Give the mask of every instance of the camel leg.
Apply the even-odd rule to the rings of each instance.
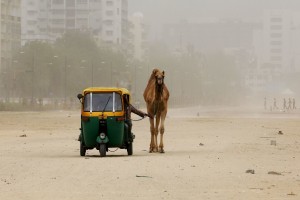
[[[164,150],[163,137],[165,129],[164,128],[164,124],[166,116],[166,113],[162,113],[161,119],[160,132],[160,138],[159,151],[160,153],[164,153],[165,152]]]
[[[159,130],[160,118],[160,114],[157,114],[155,120],[155,127],[154,142],[154,152],[158,152],[158,143],[157,139]]]
[[[151,140],[149,149],[149,153],[152,153],[154,150],[154,140],[155,132],[154,123],[154,119],[149,119],[150,123],[150,128],[151,136]]]

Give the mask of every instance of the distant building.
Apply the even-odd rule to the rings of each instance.
[[[250,23],[238,21],[226,21],[212,22],[190,23],[187,21],[181,21],[183,22],[172,24],[166,24],[163,28],[162,40],[172,49],[177,52],[186,51],[192,44],[194,51],[209,52],[218,51],[230,48],[236,48],[247,49],[251,48],[252,44],[252,31],[259,26],[255,23]]]
[[[144,22],[144,18],[142,13],[136,12],[138,13],[134,13],[130,18],[129,21],[131,25],[129,30],[130,34],[130,41],[132,48],[133,59],[134,58],[141,61],[145,59],[146,45],[146,30]]]
[[[268,87],[274,87],[274,84],[280,84],[283,77],[287,74],[298,72],[300,72],[300,57],[299,59],[300,51],[300,22],[299,13],[295,13],[285,10],[265,10],[263,17],[263,26],[261,30],[256,30],[253,35],[253,41],[256,58],[256,66],[252,69],[253,73],[249,73],[247,78],[248,84],[253,90],[260,91],[264,90]]]
[[[163,37],[162,42],[166,43],[170,49],[172,49],[175,55],[180,55],[195,52],[199,52],[203,55],[215,52],[222,52],[235,58],[235,63],[240,72],[241,79],[244,80],[243,86],[252,86],[252,80],[248,80],[256,75],[256,57],[253,46],[253,32],[256,30],[261,30],[261,24],[232,20],[226,21],[210,21],[198,23],[190,23],[186,21],[182,21],[181,23],[171,24],[165,25],[163,29]],[[201,59],[205,59],[204,55]]]
[[[290,74],[296,73],[300,73],[300,12],[296,13],[289,10],[265,10],[262,19],[262,23],[252,23],[232,20],[228,21],[213,21],[197,23],[190,23],[185,20],[179,23],[167,24],[163,27],[162,41],[176,54],[184,54],[190,51],[197,51],[205,54],[210,52],[221,51],[229,54],[235,56],[236,60],[236,64],[241,73],[241,77],[244,81],[246,87],[256,92],[270,90],[284,85],[283,78]]]
[[[54,38],[51,37],[50,26],[49,27],[50,19],[50,1],[32,0],[22,0],[22,16],[21,21],[22,21],[21,25],[22,35],[22,42],[24,45],[27,41],[28,42],[36,40],[48,42],[53,40]]]
[[[0,39],[0,57],[1,61],[0,64],[0,72],[2,76],[1,77],[6,75],[2,75],[11,67],[13,60],[12,62],[12,57],[14,53],[18,50],[21,45],[21,29],[20,6],[20,0],[0,0],[1,1],[0,6],[1,13],[0,18],[0,34],[1,32]]]
[[[280,76],[283,72],[291,71],[292,63],[291,63],[293,55],[292,54],[292,48],[291,44],[293,39],[291,35],[293,31],[293,26],[292,22],[294,17],[288,11],[276,10],[271,10],[264,13],[263,24],[263,32],[262,30],[263,38],[263,62],[261,68],[266,67],[269,72],[273,76]],[[266,66],[263,65],[266,64]]]
[[[128,0],[103,0],[102,3],[102,12],[103,10],[102,17],[102,21],[101,26],[102,24],[101,35],[101,39],[106,42],[124,46],[126,46],[128,41],[128,8]]]
[[[35,40],[48,41],[54,41],[68,31],[78,31],[87,32],[94,37],[96,41],[120,45],[126,44],[128,5],[128,0],[22,0],[22,38],[23,44],[29,41]]]

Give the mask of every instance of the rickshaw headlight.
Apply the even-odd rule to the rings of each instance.
[[[100,139],[105,139],[106,136],[105,133],[100,133]]]

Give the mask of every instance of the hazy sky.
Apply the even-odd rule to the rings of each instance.
[[[129,4],[129,15],[135,12],[139,11],[143,13],[145,22],[150,28],[148,34],[148,38],[159,38],[161,34],[161,25],[167,23],[178,22],[182,20],[186,20],[189,22],[217,21],[220,19],[234,19],[253,22],[260,22],[262,18],[263,10],[268,9],[286,9],[300,12],[300,0],[128,0]]]
[[[205,21],[208,19],[218,19],[222,18],[229,19],[242,19],[246,21],[259,21],[262,15],[262,11],[265,9],[281,9],[279,8],[297,10],[300,12],[300,0],[129,0],[129,12],[130,14],[136,11],[141,11],[144,15],[145,21],[153,26],[167,22],[177,22],[183,19],[193,22]]]

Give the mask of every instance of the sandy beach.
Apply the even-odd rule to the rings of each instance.
[[[241,112],[233,109],[213,110],[215,111],[191,109],[170,109],[165,126],[165,153],[148,153],[150,140],[149,123],[147,119],[133,123],[133,131],[136,136],[133,147],[133,156],[127,156],[126,150],[120,149],[114,152],[108,152],[105,158],[99,157],[99,153],[96,149],[87,151],[87,155],[83,158],[79,154],[79,143],[77,139],[79,134],[80,120],[79,110],[73,111],[15,112],[0,112],[0,200],[20,199],[24,200],[83,199],[95,200],[104,199],[183,199],[234,199],[238,200],[259,199],[300,199],[300,113],[264,112]]]

